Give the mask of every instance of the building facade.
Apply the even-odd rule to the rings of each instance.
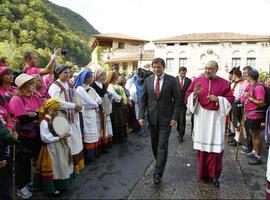
[[[226,78],[227,75],[231,68],[240,66],[241,70],[245,66],[249,65],[259,70],[269,72],[270,66],[270,35],[251,35],[232,33],[203,33],[201,34],[189,34],[166,38],[153,41],[155,45],[155,57],[162,57],[166,62],[166,72],[172,75],[177,75],[179,66],[183,66],[187,67],[189,77],[197,76],[204,72],[204,67],[207,61],[214,60],[218,62],[220,68],[217,74]]]
[[[139,67],[141,67],[150,63],[154,57],[154,50],[148,51],[144,50],[144,45],[150,42],[149,41],[132,37],[133,36],[129,36],[117,33],[109,33],[105,34],[101,34],[93,35],[90,40],[89,44],[92,49],[92,58],[91,65],[95,65],[94,66],[106,64],[110,67],[114,64],[119,64],[119,71],[129,73],[135,71]]]

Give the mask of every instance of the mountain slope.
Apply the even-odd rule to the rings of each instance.
[[[1,32],[0,37],[0,56],[7,56],[12,68],[17,69],[23,64],[23,52],[30,51],[36,52],[39,56],[40,62],[40,66],[46,66],[55,47],[65,48],[67,51],[67,55],[60,60],[60,62],[67,62],[79,65],[80,66],[86,65],[91,59],[91,52],[87,44],[89,39],[90,35],[97,32],[86,20],[68,9],[57,6],[45,0],[2,0],[0,7],[0,28]],[[83,27],[86,29],[81,29],[78,27]]]

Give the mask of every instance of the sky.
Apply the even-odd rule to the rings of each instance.
[[[82,16],[101,33],[121,33],[143,39],[152,40],[190,33],[221,32],[230,32],[252,34],[270,34],[270,0],[49,0],[58,5],[66,7],[74,11]]]

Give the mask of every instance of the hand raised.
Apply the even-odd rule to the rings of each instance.
[[[201,83],[197,83],[196,85],[195,83],[194,90],[194,95],[196,95],[201,92],[202,88],[202,87]]]

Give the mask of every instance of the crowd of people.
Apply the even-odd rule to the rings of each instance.
[[[116,64],[108,73],[101,67],[92,71],[88,68],[84,68],[78,73],[74,75],[71,68],[65,64],[55,65],[61,53],[61,49],[56,49],[47,66],[43,68],[38,68],[38,58],[33,52],[26,52],[24,58],[25,65],[20,73],[13,72],[8,65],[8,58],[1,58],[0,71],[0,177],[0,199],[11,199],[13,194],[23,199],[30,199],[34,191],[42,190],[50,196],[57,196],[71,185],[76,175],[83,169],[85,165],[97,160],[102,153],[109,153],[113,144],[123,143],[127,137],[128,128],[143,136],[147,136],[147,128],[139,127],[135,112],[138,108],[139,98],[144,80],[152,72],[142,69],[132,79],[131,92],[125,88],[126,82],[125,76],[120,74]],[[56,131],[58,127],[68,131],[60,134]],[[34,176],[31,171],[33,166],[35,169]]]
[[[192,113],[194,148],[198,150],[198,172],[199,179],[206,181],[212,180],[213,184],[218,187],[222,166],[222,159],[224,147],[224,135],[226,128],[231,136],[235,137],[228,143],[233,146],[243,144],[242,152],[248,155],[250,159],[249,164],[254,165],[262,164],[261,153],[262,149],[261,124],[265,119],[265,106],[268,93],[266,89],[269,85],[269,79],[262,83],[258,80],[259,72],[251,67],[235,68],[231,70],[230,82],[217,76],[218,65],[213,60],[207,64],[204,73],[192,81],[186,77],[187,68],[179,67],[179,75],[175,77],[165,74],[165,61],[160,58],[153,59],[152,70],[141,68],[134,74],[127,78],[119,73],[119,66],[114,64],[111,70],[107,72],[101,67],[95,69],[83,68],[78,74],[74,75],[71,68],[65,64],[55,65],[61,53],[61,49],[56,49],[47,66],[39,69],[37,56],[31,52],[26,52],[24,57],[25,65],[21,73],[15,73],[8,67],[8,58],[1,58],[0,62],[0,180],[5,180],[0,182],[0,199],[10,199],[13,194],[25,199],[31,198],[33,191],[42,190],[50,196],[57,196],[70,187],[76,175],[88,164],[96,160],[103,153],[109,153],[112,145],[124,142],[128,135],[129,130],[135,131],[139,136],[147,137],[150,131],[153,153],[157,162],[154,172],[154,182],[159,185],[166,164],[171,127],[177,125],[178,136],[179,142],[183,142],[185,133],[186,115],[187,110]],[[67,126],[67,132],[60,134],[56,131],[56,126]],[[56,118],[64,119],[67,123],[57,123]],[[31,171],[33,165],[35,169],[34,177]]]

